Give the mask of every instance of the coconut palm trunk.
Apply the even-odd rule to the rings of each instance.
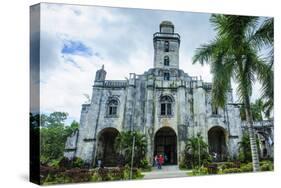
[[[247,125],[249,136],[251,148],[252,159],[253,171],[255,172],[260,171],[259,158],[257,146],[256,137],[254,130],[253,124],[253,120],[250,105],[250,101],[248,96],[246,96],[244,100],[245,109]]]

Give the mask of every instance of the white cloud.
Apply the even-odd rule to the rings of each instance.
[[[49,4],[42,4],[41,12],[41,77],[40,81],[41,97],[41,105],[43,112],[63,111],[68,112],[70,117],[79,121],[80,116],[81,104],[87,100],[83,94],[88,94],[91,96],[95,73],[103,64],[107,73],[107,79],[119,80],[129,76],[129,73],[141,74],[153,66],[153,51],[152,34],[158,31],[158,24],[164,19],[171,19],[175,24],[175,30],[181,34],[180,67],[191,76],[201,76],[204,81],[210,82],[212,79],[209,66],[193,65],[191,61],[195,48],[204,42],[207,42],[214,37],[209,23],[207,14],[193,14],[195,13],[184,14],[177,12],[172,12],[150,11],[144,12],[138,9],[132,11],[131,9],[115,9],[102,7]],[[90,48],[94,55],[92,56],[85,56],[77,54],[63,54],[61,51],[64,45],[64,41],[78,41]]]

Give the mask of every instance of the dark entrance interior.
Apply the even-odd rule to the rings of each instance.
[[[213,156],[215,161],[223,161],[227,159],[227,151],[225,137],[225,133],[223,128],[218,126],[211,128],[208,132],[208,137],[209,153]]]
[[[159,155],[163,155],[165,160],[164,165],[167,164],[177,164],[177,137],[175,132],[172,128],[168,127],[164,127],[160,129],[156,132],[155,139],[154,156],[158,154]]]
[[[115,139],[119,133],[117,129],[113,128],[106,128],[102,130],[99,135],[98,145],[97,156],[97,160],[101,160],[104,166],[116,166],[117,164],[117,154],[114,147]]]

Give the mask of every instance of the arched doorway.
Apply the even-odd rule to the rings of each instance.
[[[119,132],[117,129],[113,128],[106,128],[102,130],[101,130],[98,137],[97,157],[97,160],[101,160],[104,166],[116,166],[117,164],[117,152],[116,152],[114,147],[115,139],[118,136]]]
[[[213,156],[215,161],[223,161],[227,159],[227,152],[225,131],[224,128],[217,126],[212,128],[208,131],[208,137],[209,153]]]
[[[155,146],[154,147],[154,156],[158,154],[159,155],[163,155],[165,160],[164,164],[177,164],[177,137],[175,132],[172,128],[168,127],[164,127],[162,128],[161,128],[156,132],[154,142]]]

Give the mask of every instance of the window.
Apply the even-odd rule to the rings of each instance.
[[[166,115],[172,115],[172,101],[171,97],[167,96],[162,96],[164,97],[161,97],[160,101],[161,105],[160,114],[166,116],[164,115],[168,116]]]
[[[111,100],[110,102],[109,100],[108,107],[108,115],[113,115],[111,116],[116,115],[117,115],[117,108],[118,104],[117,100]]]
[[[164,59],[164,66],[169,66],[169,56],[165,56]]]
[[[170,80],[170,74],[166,72],[165,74],[164,72],[164,80]]]
[[[169,52],[169,41],[165,41],[164,44],[164,50],[165,52]]]

